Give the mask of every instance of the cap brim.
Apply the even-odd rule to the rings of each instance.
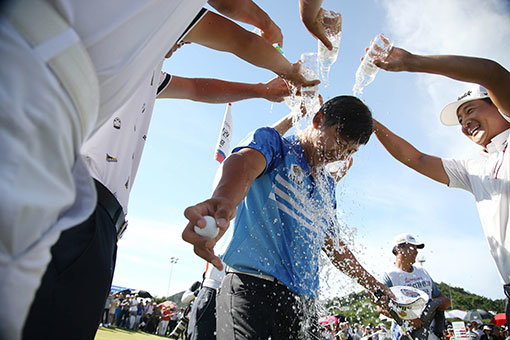
[[[475,99],[469,99],[465,100],[462,100],[453,102],[445,106],[440,113],[440,119],[441,123],[447,126],[450,126],[459,125],[459,123],[457,115],[457,111],[460,106],[464,103]]]

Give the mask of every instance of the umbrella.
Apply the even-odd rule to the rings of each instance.
[[[506,314],[504,313],[499,313],[494,316],[490,322],[491,323],[492,323],[499,326],[505,325],[507,320],[506,318]]]
[[[153,298],[153,296],[148,292],[144,290],[139,290],[132,293],[135,294],[142,298]]]
[[[495,316],[494,315],[482,309],[473,309],[468,311],[464,319],[466,321],[476,321],[480,322],[484,319],[491,319]]]
[[[452,319],[457,318],[462,320],[466,320],[465,319],[467,312],[466,310],[462,310],[454,309],[455,310],[445,311],[445,317],[449,319]]]
[[[170,301],[166,300],[168,301],[165,301],[159,304],[158,307],[162,307],[160,306],[166,307],[170,307],[172,309],[177,308],[177,306],[175,302]]]
[[[126,295],[130,295],[132,294],[132,290],[128,288],[127,288],[125,289],[124,289],[118,292],[119,294]]]
[[[320,324],[325,324],[327,325],[336,324],[339,322],[337,317],[332,315],[328,316],[325,316],[320,318],[319,321]]]

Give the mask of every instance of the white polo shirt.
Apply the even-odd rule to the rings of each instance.
[[[165,89],[170,82],[171,76],[161,71],[162,62],[151,72],[147,74],[146,78],[140,83],[138,88],[124,105],[109,118],[83,146],[81,152],[92,177],[99,181],[112,192],[122,206],[124,213],[127,213],[129,196],[139,165],[146,140],[155,101],[157,94]]]
[[[443,159],[443,166],[450,180],[449,186],[464,189],[471,192],[474,196],[483,228],[488,242],[491,254],[495,262],[502,280],[506,284],[510,283],[510,231],[509,225],[510,159],[507,149],[510,129],[494,137],[487,146],[487,160],[465,160]]]
[[[90,56],[96,70],[99,82],[101,98],[98,119],[95,127],[99,127],[128,100],[147,76],[160,62],[199,12],[207,0],[53,0],[49,0],[76,31]]]

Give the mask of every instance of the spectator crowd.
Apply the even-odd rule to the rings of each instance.
[[[142,298],[135,294],[123,294],[122,292],[114,293],[110,292],[105,304],[100,326],[108,328],[115,327],[137,331],[138,330],[151,334],[156,334],[162,336],[171,336],[172,332],[177,325],[179,320],[184,316],[184,308],[179,309],[175,303],[157,303],[148,298]]]

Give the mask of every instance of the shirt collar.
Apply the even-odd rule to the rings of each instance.
[[[507,144],[508,137],[510,136],[510,129],[507,129],[496,136],[492,138],[491,143],[487,144],[486,149],[489,154],[496,152],[500,152],[503,151]]]

